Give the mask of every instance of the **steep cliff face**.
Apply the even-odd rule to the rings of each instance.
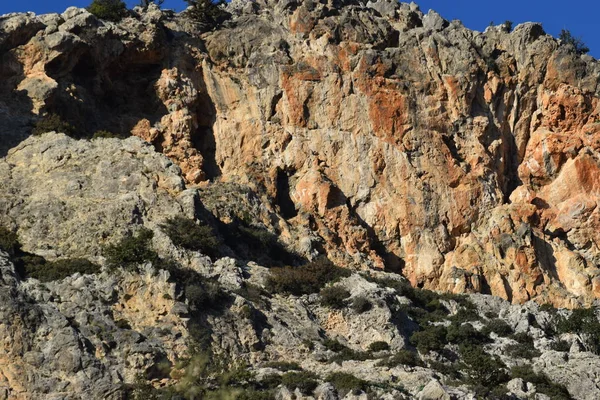
[[[83,10],[70,9],[61,15],[3,17],[1,109],[8,122],[1,127],[3,153],[28,135],[28,122],[43,112],[57,112],[87,135],[102,129],[141,137],[181,166],[187,184],[214,185],[231,181],[250,187],[261,197],[265,210],[263,222],[304,257],[324,253],[339,264],[354,268],[375,268],[400,272],[416,286],[453,292],[479,292],[497,295],[514,302],[533,300],[571,307],[600,297],[598,232],[598,139],[600,132],[597,83],[600,66],[592,57],[581,56],[544,33],[542,26],[529,22],[508,33],[503,26],[491,27],[483,33],[469,31],[457,21],[448,22],[434,12],[424,14],[414,5],[392,1],[275,1],[231,2],[232,20],[214,31],[203,33],[184,17],[152,8],[118,24],[101,22]]]
[[[574,308],[599,302],[600,286],[598,236],[600,176],[599,63],[546,35],[539,24],[522,24],[510,33],[500,26],[478,33],[410,4],[393,1],[233,0],[227,7],[233,18],[210,32],[181,15],[151,7],[137,10],[118,24],[102,21],[82,9],[70,8],[60,15],[13,14],[0,17],[0,317],[0,399],[188,398],[337,399],[375,398],[390,399],[548,398],[597,399],[600,395],[600,323],[594,310],[557,310],[538,303]],[[222,241],[218,251],[184,247],[166,228],[175,217]],[[26,269],[80,257],[98,263],[96,270],[37,280]],[[135,248],[153,253],[148,258],[109,263],[107,249],[136,232],[148,232],[148,242]],[[32,137],[32,127],[47,113],[56,113],[75,127],[70,137],[55,131]],[[316,282],[306,269],[325,265],[320,254],[353,271],[326,270],[340,279]],[[286,277],[270,267],[292,264],[293,291],[281,289]],[[111,131],[119,138],[90,138],[98,130]],[[296,293],[307,281],[315,287]]]

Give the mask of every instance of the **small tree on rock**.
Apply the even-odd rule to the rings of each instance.
[[[224,10],[222,6],[226,4],[226,0],[185,0],[191,8],[188,11],[188,15],[194,20],[210,27],[214,27],[221,24],[232,16],[228,12]]]
[[[93,0],[87,9],[90,13],[101,19],[114,22],[117,22],[124,18],[127,14],[127,9],[126,5],[123,1],[119,0]]]
[[[582,54],[587,54],[590,50],[583,41],[580,37],[574,37],[569,30],[562,29],[559,35],[560,42],[564,45],[570,45],[574,48],[576,53],[581,55]]]

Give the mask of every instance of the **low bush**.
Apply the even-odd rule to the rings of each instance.
[[[389,344],[387,342],[383,341],[378,341],[371,343],[369,346],[369,351],[373,352],[377,352],[389,350],[390,348]]]
[[[114,22],[117,22],[124,18],[127,14],[127,6],[123,1],[119,0],[93,0],[87,9],[90,13],[101,19]]]
[[[509,336],[512,340],[514,340],[519,343],[525,344],[529,344],[533,345],[533,339],[525,332],[518,332],[520,333],[515,333]]]
[[[0,225],[0,249],[7,253],[11,256],[15,256],[19,252],[20,248],[20,243],[19,243],[17,234],[6,228]]]
[[[504,382],[508,381],[509,377],[507,373],[505,364],[496,356],[492,356],[485,352],[481,346],[461,345],[459,349],[462,361],[467,367],[467,381],[474,385],[486,388],[491,388],[496,387]]]
[[[321,289],[320,294],[320,302],[323,306],[335,309],[342,309],[346,307],[346,301],[350,296],[350,292],[346,289],[340,286],[332,286]]]
[[[213,308],[213,309],[228,298],[227,294],[222,289],[218,283],[208,280],[196,281],[194,283],[190,283],[186,285],[184,290],[185,296],[189,303],[189,304],[198,309]]]
[[[349,392],[352,392],[357,395],[361,392],[367,390],[368,386],[368,382],[358,378],[351,374],[342,372],[335,372],[327,377],[326,381],[330,382],[336,388],[340,395],[342,397]]]
[[[308,395],[312,393],[316,388],[318,384],[317,377],[314,373],[308,372],[290,372],[286,373],[281,376],[281,380],[282,384],[292,391],[299,389],[302,394]]]
[[[423,327],[421,331],[414,332],[409,339],[412,344],[417,347],[420,353],[425,354],[429,353],[431,351],[438,351],[442,350],[447,342],[447,330],[444,326],[438,325],[431,325]]]
[[[217,257],[220,253],[220,241],[209,226],[196,223],[194,220],[179,216],[168,219],[165,224],[161,225],[161,229],[166,233],[174,244],[179,247],[194,251],[199,251],[213,258]]]
[[[366,297],[362,296],[358,296],[353,299],[352,304],[352,308],[356,314],[361,314],[368,311],[372,309],[373,305],[372,304]]]
[[[334,356],[329,359],[330,362],[340,363],[344,361],[350,360],[354,360],[363,361],[371,358],[370,353],[366,352],[355,351],[351,349],[339,342],[335,340],[327,338],[322,344],[329,350],[336,353]]]
[[[525,365],[521,366],[516,366],[511,369],[510,373],[512,379],[518,378],[522,379],[526,382],[535,383],[537,392],[547,395],[553,400],[566,400],[572,398],[567,389],[563,386],[553,382],[544,375],[535,373],[530,365]]]
[[[63,133],[69,136],[73,136],[75,132],[75,128],[70,124],[62,120],[60,116],[56,114],[48,114],[37,121],[32,131],[32,135],[37,136],[41,135],[48,132],[54,131],[58,133]]]
[[[267,286],[272,293],[283,293],[297,295],[315,293],[328,283],[350,275],[350,271],[337,267],[326,258],[322,257],[301,267],[281,267],[271,268],[269,276],[267,280]]]
[[[571,343],[565,340],[557,340],[553,342],[552,342],[550,346],[552,350],[562,352],[569,352],[571,347]]]
[[[513,332],[512,328],[504,320],[498,319],[493,319],[486,324],[483,328],[481,332],[487,336],[489,336],[492,332],[496,334],[501,337],[506,337],[512,334]]]
[[[22,264],[22,270],[26,277],[38,279],[42,282],[49,282],[63,279],[76,273],[85,274],[95,274],[100,272],[100,267],[96,264],[84,259],[63,259],[49,262],[40,257],[25,256],[21,258]]]
[[[447,342],[457,344],[484,344],[490,342],[488,336],[474,328],[470,323],[465,323],[460,325],[453,322],[447,329],[446,338]]]
[[[136,235],[124,236],[118,244],[106,246],[103,250],[103,255],[106,257],[107,265],[110,269],[121,268],[128,270],[134,269],[140,264],[147,262],[153,262],[157,261],[158,257],[157,253],[151,248],[151,240],[153,236],[153,232],[146,228],[141,228]]]
[[[264,365],[265,367],[277,369],[284,372],[291,371],[301,371],[302,369],[299,364],[295,362],[277,361],[272,361],[274,362],[269,362]]]
[[[424,366],[424,364],[417,353],[411,351],[405,350],[401,350],[392,356],[386,359],[379,361],[377,365],[381,366],[385,366],[391,368],[395,367],[399,365],[414,366]]]
[[[532,343],[519,343],[515,344],[510,344],[506,346],[505,350],[508,355],[514,358],[522,358],[530,360],[541,355],[541,352],[534,347]]]

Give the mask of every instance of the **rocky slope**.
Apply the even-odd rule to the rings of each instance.
[[[232,18],[219,28],[208,31],[185,16],[153,7],[135,10],[118,24],[102,21],[82,9],[70,8],[60,15],[11,14],[0,17],[0,252],[1,294],[0,399],[151,398],[417,398],[600,398],[600,323],[593,311],[559,311],[546,305],[571,308],[591,305],[600,295],[598,212],[599,62],[555,41],[537,23],[522,24],[509,33],[503,25],[475,33],[430,11],[425,15],[415,5],[392,1],[233,1],[227,6]],[[73,125],[71,137],[55,132],[32,137],[32,127],[51,112]],[[97,272],[54,275],[64,260],[86,259],[97,264]],[[331,268],[317,285],[297,270],[318,271]],[[399,273],[414,287],[450,293],[482,293],[463,297],[410,288]],[[290,275],[302,291],[288,288],[279,271]],[[323,255],[352,273],[321,265]],[[122,138],[91,138],[96,131],[109,131]],[[207,229],[188,240],[198,225]],[[297,269],[267,269],[292,264]]]

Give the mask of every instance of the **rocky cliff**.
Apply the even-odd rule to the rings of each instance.
[[[540,24],[526,23],[509,32],[505,26],[490,27],[482,33],[466,29],[458,20],[451,23],[432,11],[425,14],[416,5],[393,1],[233,1],[227,7],[232,19],[211,30],[177,14],[152,7],[134,10],[118,24],[100,20],[81,8],[69,8],[63,14],[11,14],[0,17],[0,226],[17,234],[19,249],[1,254],[3,332],[7,341],[0,351],[0,392],[5,398],[151,398],[143,390],[178,387],[190,399],[189,370],[203,370],[188,359],[195,345],[206,344],[219,358],[242,360],[264,381],[280,375],[267,362],[288,362],[315,373],[314,398],[333,399],[343,392],[339,373],[357,378],[346,399],[363,390],[379,398],[468,398],[475,394],[490,396],[473,382],[484,381],[519,399],[551,393],[578,398],[598,398],[598,358],[594,353],[593,319],[568,312],[540,311],[538,304],[575,308],[590,305],[600,296],[599,252],[600,63],[545,34]],[[317,293],[273,293],[266,266],[319,264],[320,255],[349,270],[359,271],[336,284],[348,291],[339,308],[325,306]],[[480,344],[486,346],[484,354],[467,352],[455,333],[444,333],[442,347],[430,348],[413,338],[414,333],[464,326],[463,313],[477,314],[467,325],[478,331],[499,319],[519,336],[510,340],[494,333]],[[176,217],[209,224],[224,243],[218,255],[182,247],[169,235],[163,225]],[[154,233],[149,245],[156,256],[131,269],[108,266],[106,249],[143,227]],[[50,261],[85,258],[102,266],[98,275],[77,274],[48,282],[29,277],[24,272],[34,256]],[[32,136],[32,129],[45,115],[56,114],[73,126],[70,138],[58,132]],[[510,367],[532,367],[529,375],[512,371],[504,380],[494,381],[474,366],[479,356],[510,372]],[[467,301],[463,297],[429,298],[384,282],[402,282],[401,274],[415,287],[449,293],[479,293]],[[191,295],[201,289],[211,294],[212,284],[225,294],[216,309]],[[421,354],[410,362],[380,360],[415,345]],[[285,384],[278,387],[280,398],[301,397],[304,389]],[[527,361],[506,346],[533,346],[538,351]],[[466,359],[463,370],[445,369],[455,353]],[[565,385],[570,395],[549,390],[548,380]],[[373,342],[385,342],[388,348],[366,355]],[[363,310],[349,306],[362,297],[372,308]],[[213,393],[218,383],[204,382],[203,393]],[[119,137],[89,139],[100,130]],[[212,283],[189,285],[192,278]]]
[[[180,166],[187,184],[207,185],[230,181],[251,187],[273,214],[268,226],[305,256],[323,252],[342,266],[400,271],[416,286],[454,292],[484,292],[519,303],[530,299],[565,306],[587,304],[600,295],[598,275],[597,212],[598,62],[589,56],[581,56],[545,33],[541,25],[527,22],[508,32],[504,26],[490,27],[483,33],[468,30],[457,21],[448,22],[434,12],[424,14],[414,5],[381,0],[364,4],[353,1],[280,1],[232,2],[229,7],[233,17],[223,27],[206,33],[183,16],[151,9],[114,24],[103,22],[81,9],[70,9],[61,15],[13,15],[2,19],[2,71],[3,153],[29,135],[29,123],[44,112],[57,112],[85,135],[100,130],[141,137]]]

